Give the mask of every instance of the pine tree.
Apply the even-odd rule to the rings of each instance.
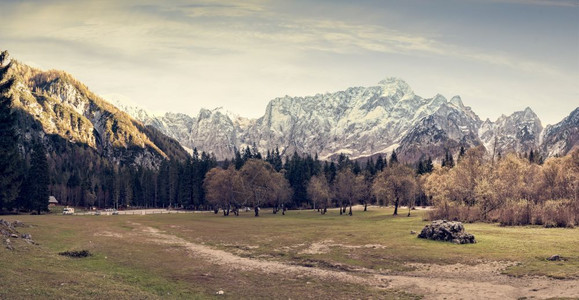
[[[39,214],[43,211],[48,211],[49,192],[48,187],[50,183],[47,156],[46,151],[40,140],[34,143],[31,159],[31,165],[27,175],[29,187],[29,192],[27,196],[30,210],[35,210]]]
[[[425,173],[425,169],[424,164],[422,159],[420,159],[417,166],[416,173],[419,175],[421,175]]]
[[[283,164],[281,156],[279,150],[280,149],[276,147],[275,152],[273,152],[273,165],[274,169],[278,172],[283,168]]]
[[[535,154],[533,150],[531,149],[529,153],[528,159],[530,163],[535,163]]]
[[[254,157],[251,150],[249,146],[248,145],[244,151],[242,158],[245,163],[248,159],[250,159],[254,158]]]
[[[431,173],[434,169],[433,162],[432,163],[432,159],[429,155],[427,162],[426,160],[425,168],[425,172],[427,173]]]
[[[452,155],[447,148],[445,155],[445,156],[442,161],[442,167],[446,167],[453,168],[455,164],[454,161],[454,159]]]
[[[367,160],[365,170],[369,175],[374,176],[376,174],[376,170],[374,162],[372,158],[371,157]]]
[[[360,174],[361,170],[361,168],[358,161],[355,161],[352,168],[353,173],[356,175]]]
[[[18,137],[15,130],[16,119],[12,111],[12,100],[8,94],[14,82],[12,78],[6,76],[11,64],[7,63],[9,54],[5,51],[0,54],[0,211],[5,210],[10,210],[15,206],[15,202],[18,195],[22,178],[22,160],[19,153],[18,146]]]
[[[379,155],[376,162],[375,166],[376,172],[381,172],[387,166],[386,162],[382,156],[383,155]]]
[[[235,169],[238,170],[242,168],[244,164],[245,160],[242,158],[241,154],[238,149],[235,149],[235,154],[234,161]]]
[[[464,157],[466,151],[465,150],[464,146],[461,146],[460,149],[459,154],[457,160],[459,162],[461,161],[462,157]]]
[[[394,166],[393,165],[398,163],[398,160],[397,155],[394,149],[393,151],[390,158],[389,163],[390,166]]]

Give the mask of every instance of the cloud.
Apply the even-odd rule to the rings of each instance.
[[[525,72],[547,72],[553,75],[560,73],[555,67],[503,53],[494,53],[488,49],[479,49],[445,43],[436,38],[402,31],[384,26],[361,23],[355,24],[329,18],[305,19],[294,15],[288,16],[268,9],[266,1],[238,1],[206,0],[191,4],[187,1],[179,1],[168,4],[156,1],[134,2],[98,1],[82,2],[54,1],[44,5],[36,2],[34,10],[29,3],[12,4],[12,13],[7,14],[2,26],[8,39],[27,39],[33,41],[54,40],[84,53],[88,51],[107,59],[115,55],[137,63],[146,59],[152,63],[167,63],[187,61],[200,61],[212,56],[226,57],[261,57],[265,55],[285,60],[296,58],[303,51],[318,51],[337,54],[357,54],[367,52],[408,55],[439,56],[513,68]],[[577,4],[572,1],[559,1],[539,0],[533,1],[499,0],[503,2],[520,2],[547,5]]]

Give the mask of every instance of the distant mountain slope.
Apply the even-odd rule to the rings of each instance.
[[[481,126],[479,130],[479,135],[487,150],[492,154],[515,152],[519,153],[533,151],[539,149],[540,137],[543,127],[537,115],[528,107],[523,111],[516,112],[508,116],[502,115],[494,123],[487,119]]]
[[[541,150],[549,156],[561,155],[565,155],[575,148],[579,147],[579,108],[576,108],[572,113],[560,122],[554,125],[548,125],[542,133],[541,138]]]
[[[44,138],[48,136],[58,136],[63,140],[74,144],[83,145],[95,151],[100,155],[116,163],[137,165],[147,167],[157,167],[163,159],[186,159],[187,154],[178,143],[159,133],[157,129],[153,127],[147,128],[140,122],[94,94],[84,85],[65,72],[59,71],[42,71],[13,60],[9,73],[16,81],[12,91],[14,98],[14,107],[19,113],[19,132],[24,146],[34,138],[42,138],[49,149],[58,148],[53,144],[54,139]]]
[[[397,151],[400,158],[410,162],[425,156],[442,157],[447,149],[455,154],[462,145],[467,148],[483,144],[489,153],[528,152],[532,150],[543,150],[545,156],[564,155],[577,143],[577,139],[568,139],[566,135],[558,132],[575,132],[577,125],[571,120],[564,125],[547,127],[544,131],[540,120],[530,108],[499,118],[494,122],[487,120],[483,122],[470,107],[465,106],[458,95],[449,100],[440,94],[428,99],[417,96],[405,81],[395,78],[387,78],[376,86],[349,88],[343,91],[306,97],[281,97],[270,101],[262,117],[254,120],[244,119],[226,112],[222,109],[210,110],[202,109],[196,117],[179,114],[168,113],[162,116],[154,116],[135,107],[121,107],[146,124],[153,126],[177,140],[186,147],[214,153],[219,159],[232,158],[234,149],[248,146],[257,148],[264,153],[269,149],[279,148],[282,153],[289,154],[294,152],[316,154],[325,159],[330,159],[344,152],[354,159]],[[541,134],[547,132],[546,137],[541,140]],[[549,146],[556,142],[559,146]]]

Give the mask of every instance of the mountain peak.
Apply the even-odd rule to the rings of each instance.
[[[460,96],[454,96],[450,101],[451,104],[459,108],[464,108],[464,105],[462,101]]]
[[[396,96],[397,100],[414,97],[414,93],[410,86],[403,80],[399,78],[393,77],[389,77],[379,82],[379,84],[383,89],[382,96],[387,97],[391,97]]]
[[[531,116],[536,118],[537,117],[535,113],[530,107],[526,107],[524,111],[525,115],[527,116]]]

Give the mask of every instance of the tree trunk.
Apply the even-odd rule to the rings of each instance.
[[[353,215],[352,210],[352,205],[350,204],[349,212],[349,216],[352,216]]]
[[[259,210],[260,210],[258,206],[257,205],[254,209],[255,213],[255,217],[258,217],[259,215]]]
[[[398,210],[399,200],[400,199],[396,198],[395,205],[395,209],[393,215],[398,215]]]
[[[367,209],[367,204],[365,201],[364,206],[364,210],[366,213]]]

